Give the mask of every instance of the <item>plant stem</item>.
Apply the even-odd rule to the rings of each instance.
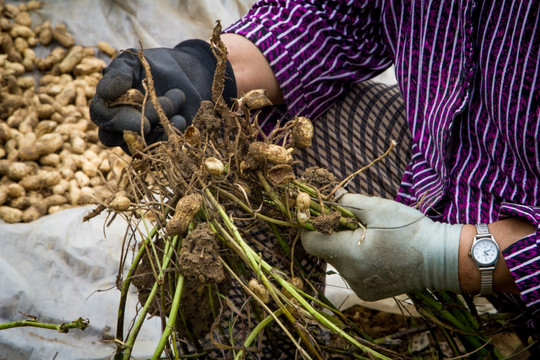
[[[289,218],[290,218],[290,215],[288,209],[284,206],[282,202],[275,193],[270,185],[264,176],[261,171],[257,171],[256,174],[264,189],[267,193],[272,201],[276,204],[282,213],[283,214]]]
[[[205,192],[209,200],[219,213],[222,219],[242,250],[253,270],[257,272],[259,277],[278,306],[282,309],[284,314],[293,325],[297,321],[294,317],[279,300],[276,292],[266,276],[260,272],[261,267],[264,266],[264,270],[269,271],[272,269],[259,255],[254,252],[244,240],[236,227],[229,218],[225,212],[224,208],[219,204],[208,188],[205,188]],[[307,345],[309,341],[304,333],[296,328],[298,334]],[[300,347],[297,346],[299,350],[306,351]],[[291,336],[288,337],[293,340]],[[318,354],[314,354],[318,357]]]
[[[389,360],[389,358],[379,353],[368,347],[363,345],[358,342],[348,334],[342,330],[334,324],[328,319],[322,315],[309,304],[303,297],[298,294],[295,287],[286,281],[280,276],[276,273],[272,271],[271,275],[294,297],[302,304],[304,308],[322,324],[332,331],[338,334],[357,347],[363,351],[371,355],[376,358]]]
[[[328,214],[330,212],[329,209],[325,208],[321,208],[320,204],[316,202],[313,200],[311,200],[311,204],[310,207],[316,211],[320,213]],[[355,224],[349,221],[345,218],[344,217],[340,217],[339,222],[340,225],[345,227],[351,230],[355,230],[357,227]]]
[[[411,298],[413,300],[418,311],[430,318],[430,320],[437,324],[441,325],[441,321],[436,319],[437,318],[433,312],[447,320],[454,328],[454,329],[447,325],[446,327],[456,331],[459,334],[475,349],[481,348],[487,341],[487,339],[480,335],[473,329],[468,328],[467,326],[463,324],[449,311],[444,309],[443,305],[429,295],[423,292],[415,292]],[[503,356],[494,348],[492,352],[497,358],[501,358]],[[489,350],[481,349],[481,354],[483,355]]]
[[[354,230],[358,227],[350,220],[354,220],[358,221],[355,215],[349,210],[342,206],[337,203],[332,202],[331,205],[343,215],[340,219],[340,224],[345,227]],[[299,188],[304,192],[308,194],[313,198],[316,198],[320,195],[317,192],[307,185],[300,182],[295,179],[292,183]],[[310,205],[310,210],[315,210],[318,214],[322,213],[322,209],[320,204],[312,199]],[[325,215],[329,213],[329,209],[325,207],[324,211]],[[326,204],[330,204],[327,201]]]
[[[144,305],[139,314],[136,322],[132,330],[128,339],[125,344],[124,360],[129,360],[130,358],[134,343],[142,326],[151,303],[153,301],[158,289],[158,285],[157,280],[153,286],[151,291]],[[167,268],[173,252],[179,239],[179,236],[175,236],[172,241],[172,245],[168,247],[168,251],[164,254],[164,258],[161,267],[163,270]]]
[[[136,255],[128,272],[120,290],[121,290],[121,294],[118,312],[117,320],[117,324],[116,339],[123,339],[124,321],[125,309],[127,298],[128,293],[131,282],[132,277],[135,272],[140,261],[146,250],[145,250],[147,242],[150,242],[153,236],[158,232],[158,228],[154,227],[148,236],[143,240],[142,245]]]
[[[180,301],[183,288],[184,280],[184,275],[179,274],[177,282],[173,301],[166,326],[163,332],[157,347],[152,357],[152,360],[159,359],[167,342],[169,336],[170,336],[175,325],[180,305]]]
[[[215,188],[220,194],[225,196],[232,200],[237,204],[245,211],[249,214],[258,218],[262,220],[273,224],[290,227],[295,225],[289,222],[277,219],[275,219],[253,211],[249,206],[232,194],[220,188]]]
[[[257,324],[257,325],[251,332],[245,340],[244,343],[244,348],[248,348],[259,333],[269,324],[273,321],[275,317],[278,317],[283,313],[281,309],[279,309],[271,315],[268,316]],[[235,359],[235,360],[240,359],[243,354],[243,351],[241,351],[236,354]]]
[[[56,330],[61,333],[68,333],[72,329],[76,329],[85,330],[89,326],[89,322],[87,319],[79,318],[71,322],[59,324],[42,323],[34,320],[24,320],[18,321],[2,324],[0,324],[0,330],[4,330],[17,327],[33,327],[47,329]]]
[[[290,332],[274,313],[268,307],[265,303],[259,302],[262,308],[270,314],[288,337],[299,350],[303,356],[308,359],[312,359],[311,358],[292,336]],[[260,301],[258,297],[254,294],[252,290],[247,287],[238,276],[222,258],[222,263],[229,272],[244,289],[248,294],[258,301]],[[288,313],[282,308],[279,309],[283,312],[284,315]],[[231,340],[234,337],[230,336]]]

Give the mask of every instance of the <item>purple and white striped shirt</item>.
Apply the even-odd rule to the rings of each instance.
[[[326,109],[354,83],[372,78],[394,64],[398,84],[404,97],[406,110],[413,137],[412,159],[406,170],[397,200],[407,204],[418,204],[421,211],[437,220],[453,223],[493,222],[508,216],[521,216],[533,223],[539,230],[515,243],[502,252],[527,307],[540,308],[540,57],[540,1],[496,0],[476,4],[463,0],[418,1],[318,0],[263,0],[255,4],[249,13],[226,30],[246,37],[256,44],[267,58],[281,86],[288,112],[314,118]]]

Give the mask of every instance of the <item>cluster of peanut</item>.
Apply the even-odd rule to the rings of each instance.
[[[62,209],[103,200],[111,195],[110,187],[125,164],[126,156],[119,148],[107,149],[99,142],[97,128],[89,119],[88,106],[106,63],[96,56],[98,50],[113,58],[116,52],[108,43],[101,43],[92,48],[77,45],[62,23],[53,27],[50,22],[34,25],[29,13],[41,7],[40,1],[29,1],[20,5],[6,4],[0,0],[0,208],[0,218],[9,223],[30,222],[42,216]],[[43,57],[36,56],[37,46],[47,54]]]

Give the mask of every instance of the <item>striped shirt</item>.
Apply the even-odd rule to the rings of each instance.
[[[418,1],[318,0],[264,0],[256,3],[244,17],[225,30],[242,35],[254,42],[267,58],[281,87],[289,114],[306,116],[315,119],[354,83],[372,78],[394,64],[397,81],[403,95],[413,140],[411,161],[406,169],[397,200],[410,205],[415,204],[428,216],[444,222],[471,224],[482,222],[490,223],[509,216],[523,216],[540,229],[540,80],[540,1],[495,0],[476,3],[463,0]],[[526,305],[534,310],[540,308],[540,230],[504,249],[503,254]]]

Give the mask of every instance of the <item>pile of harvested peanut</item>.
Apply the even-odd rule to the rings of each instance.
[[[88,106],[106,64],[104,60],[96,56],[98,51],[110,57],[115,56],[116,50],[104,42],[92,47],[78,46],[63,24],[53,25],[47,21],[40,24],[33,24],[29,13],[40,8],[42,2],[30,1],[19,5],[7,4],[0,0],[0,201],[0,218],[9,223],[30,222],[44,215],[75,206],[99,202],[111,195],[111,186],[128,159],[120,148],[106,148],[99,142],[97,128],[90,120]],[[47,53],[44,57],[36,57],[37,47]]]

